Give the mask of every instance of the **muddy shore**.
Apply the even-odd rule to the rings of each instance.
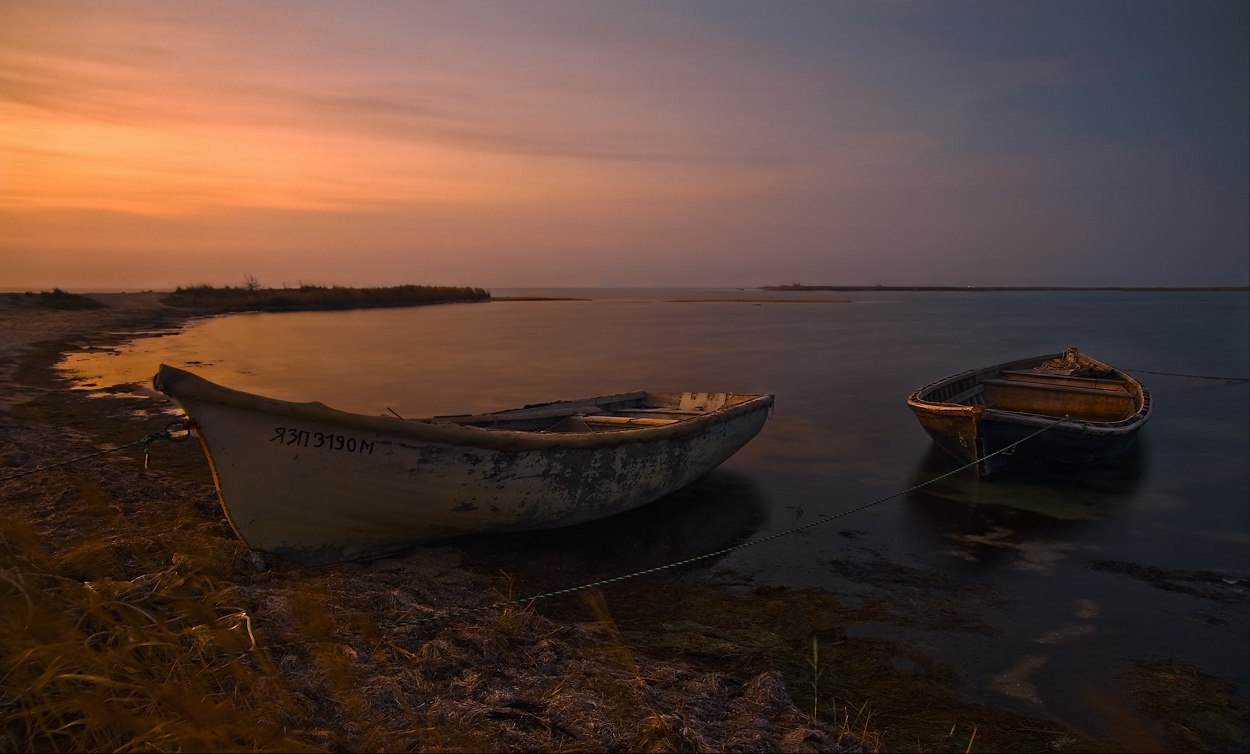
[[[0,649],[6,679],[0,687],[0,739],[6,749],[167,748],[319,750],[403,749],[660,751],[1113,750],[1125,746],[1086,737],[1057,723],[965,701],[954,690],[959,673],[896,643],[846,636],[846,626],[872,621],[927,622],[963,630],[986,630],[976,617],[988,597],[931,582],[931,575],[882,571],[883,599],[849,608],[831,594],[708,588],[707,580],[679,572],[513,610],[489,610],[456,620],[423,620],[513,596],[513,584],[559,586],[560,566],[478,542],[415,549],[400,558],[309,570],[243,546],[224,520],[202,451],[195,443],[156,442],[146,471],[141,448],[134,447],[0,483]],[[0,478],[132,442],[167,425],[169,404],[159,398],[97,398],[71,389],[53,367],[67,351],[110,348],[131,337],[178,327],[207,312],[166,308],[155,293],[93,294],[105,309],[52,311],[20,297],[0,296]],[[1134,743],[1141,748],[1203,750],[1207,743],[1170,733],[1157,691],[1159,672],[1181,679],[1218,701],[1218,686],[1170,666],[1140,677],[1142,710],[1161,722]],[[890,595],[906,589],[922,606],[902,616]]]

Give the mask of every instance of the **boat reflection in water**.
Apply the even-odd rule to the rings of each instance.
[[[529,585],[541,584],[541,588],[565,588],[580,579],[610,577],[655,567],[710,553],[747,540],[768,518],[767,500],[752,478],[720,468],[685,487],[648,505],[607,518],[573,526],[521,533],[464,536],[445,542],[463,551],[480,566],[489,566],[520,576]],[[694,567],[708,568],[716,559],[700,560]]]
[[[1026,469],[1005,477],[988,480],[977,476],[971,470],[954,474],[906,495],[906,503],[912,519],[911,535],[964,560],[979,562],[989,553],[1002,554],[1009,551],[1021,559],[1017,566],[1040,565],[1056,554],[1045,550],[1061,546],[1052,540],[1082,526],[1117,514],[1128,506],[1145,479],[1150,449],[1146,436],[1140,436],[1134,444],[1114,458],[1097,465],[1064,470]],[[919,485],[958,468],[960,463],[934,444],[920,462],[908,485]]]

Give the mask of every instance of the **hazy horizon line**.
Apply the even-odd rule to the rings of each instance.
[[[816,285],[773,284],[769,285],[727,286],[653,286],[626,285],[618,286],[577,286],[563,285],[541,286],[505,286],[471,285],[466,287],[481,288],[489,292],[493,289],[508,290],[652,290],[657,291],[676,290],[749,290],[773,293],[826,291],[833,292],[1230,292],[1250,292],[1250,286],[1047,286],[995,285],[939,286],[909,285]],[[171,293],[177,288],[91,288],[48,286],[32,287],[0,287],[1,294],[35,294],[56,289],[80,295],[138,293]],[[369,286],[342,286],[335,284],[306,284],[321,287],[336,287],[361,289],[394,287],[385,285]],[[268,287],[264,290],[298,289],[301,285],[285,285],[281,287]],[[421,283],[407,283],[398,285],[434,285]]]

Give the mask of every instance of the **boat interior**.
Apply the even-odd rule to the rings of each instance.
[[[760,397],[754,394],[649,392],[636,392],[579,400],[530,405],[523,408],[476,415],[439,416],[418,420],[430,423],[449,423],[512,431],[567,433],[609,432],[676,424]]]
[[[1030,369],[1007,369],[975,375],[951,384],[948,389],[949,397],[939,397],[936,392],[924,399],[970,406],[982,406],[999,410],[1058,417],[1069,416],[1080,421],[1111,422],[1126,419],[1135,414],[1141,404],[1140,388],[1117,370],[1048,369],[1044,366]]]

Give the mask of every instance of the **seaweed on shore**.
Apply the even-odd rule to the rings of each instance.
[[[1216,601],[1246,601],[1250,580],[1244,576],[1204,571],[1191,571],[1161,568],[1116,560],[1095,560],[1088,566],[1093,570],[1120,574],[1146,583],[1155,588]]]
[[[459,302],[490,301],[490,293],[482,288],[408,285],[385,287],[352,288],[348,287],[303,285],[296,288],[260,288],[249,285],[237,288],[228,286],[218,288],[208,285],[181,287],[161,299],[162,303],[174,307],[208,309],[225,312],[253,311],[337,310],[358,308],[397,307]]]
[[[1133,669],[1122,674],[1131,696],[1150,716],[1169,739],[1169,751],[1245,751],[1250,740],[1250,708],[1234,683],[1205,675],[1193,667],[1178,661],[1140,661]]]

